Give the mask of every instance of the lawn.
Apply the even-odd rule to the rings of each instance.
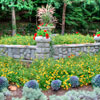
[[[66,35],[61,36],[63,35],[59,35],[52,37],[52,40],[54,44],[77,44],[90,43],[94,43],[94,39],[93,36],[88,35],[86,36],[79,34],[64,34]],[[36,45],[36,43],[34,39],[33,41],[33,36],[22,36],[16,35],[18,36],[12,36],[14,37],[9,36],[1,37],[0,42],[0,44],[17,45]]]
[[[58,60],[55,60],[52,58],[47,59],[43,60],[43,59],[41,60],[35,59],[31,65],[30,63],[30,66],[23,65],[23,63],[13,59],[14,58],[6,57],[0,57],[0,66],[1,70],[0,72],[0,76],[3,76],[7,78],[9,82],[14,82],[19,87],[25,85],[23,84],[30,80],[37,80],[37,81],[39,84],[40,88],[42,88],[44,90],[49,89],[51,84],[52,80],[59,79],[63,82],[62,83],[61,87],[64,89],[68,90],[71,86],[69,82],[70,77],[74,75],[79,77],[80,85],[81,86],[90,84],[91,82],[92,77],[93,77],[98,74],[100,74],[100,53],[90,56],[88,53],[88,55],[82,54],[78,57],[73,56],[69,58],[65,58],[65,59],[62,58]]]

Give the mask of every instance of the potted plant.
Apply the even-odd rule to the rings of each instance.
[[[100,31],[95,33],[97,34],[96,35],[94,34],[93,33],[94,39],[96,42],[100,42]]]
[[[33,39],[35,40],[37,38],[41,40],[42,39],[46,39],[44,40],[49,39],[51,38],[49,36],[52,34],[46,30],[41,30],[39,26],[36,34],[35,32]]]
[[[43,5],[42,8],[38,8],[37,15],[38,19],[39,17],[38,21],[40,22],[39,26],[41,30],[48,30],[49,32],[53,31],[51,30],[54,29],[57,22],[56,16],[55,18],[53,15],[55,11],[55,8],[50,5],[47,4],[46,7],[46,9]]]

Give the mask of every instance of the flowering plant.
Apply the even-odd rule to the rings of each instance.
[[[37,33],[35,33],[33,39],[35,40],[36,35],[37,36],[42,36],[47,38],[45,39],[48,39],[51,33],[50,33],[46,30],[41,30],[40,27],[37,27],[38,31],[37,29]]]
[[[45,23],[52,24],[57,22],[56,16],[55,18],[53,15],[55,11],[55,8],[50,5],[47,4],[46,7],[42,6],[42,8],[38,8],[37,15],[37,16],[39,19],[40,23]]]
[[[92,35],[95,36],[99,37],[100,35],[100,31],[99,32],[95,32],[97,33]]]
[[[76,35],[79,35],[79,32],[76,32]]]

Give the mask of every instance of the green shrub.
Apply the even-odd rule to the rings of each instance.
[[[54,80],[51,82],[51,86],[53,90],[59,90],[59,89],[61,85],[61,81],[59,80]]]
[[[47,97],[42,93],[40,89],[34,89],[26,87],[23,87],[23,97],[24,97],[29,100],[47,100]]]
[[[66,92],[65,95],[59,96],[54,95],[50,96],[49,95],[49,100],[99,100],[100,98],[100,88],[95,88],[94,90],[90,92],[91,91],[83,91],[79,90],[81,91],[76,91],[74,90]]]
[[[35,80],[31,80],[28,82],[26,82],[24,86],[30,88],[36,89],[39,88],[39,85],[37,81]]]
[[[4,90],[3,89],[8,87],[8,80],[4,77],[0,77],[0,91]]]
[[[100,74],[96,75],[95,77],[93,77],[91,82],[94,87],[100,87]]]
[[[0,93],[0,100],[5,100],[5,97],[3,93]]]
[[[21,98],[14,98],[13,96],[12,100],[27,100],[23,97]]]
[[[79,86],[79,78],[76,76],[72,76],[71,78],[70,76],[70,81],[71,87],[74,87],[72,88],[77,87]]]

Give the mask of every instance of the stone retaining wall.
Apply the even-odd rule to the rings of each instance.
[[[86,53],[91,53],[89,54],[93,53],[97,53],[100,49],[100,43],[89,43],[87,44],[74,44],[66,45],[68,44],[62,45],[55,45],[53,46],[54,50],[54,52],[53,56],[55,59],[60,58],[65,58],[67,56],[71,56],[72,54],[76,56],[77,56],[81,53],[83,52]]]
[[[35,59],[38,54],[38,58],[50,57],[50,54],[52,54],[51,56],[55,58],[56,59],[61,58],[65,58],[67,56],[71,56],[71,54],[78,56],[81,52],[88,53],[97,53],[100,49],[100,43],[96,43],[84,44],[74,44],[66,45],[68,44],[62,45],[53,45],[53,49],[51,49],[53,53],[51,53],[50,48],[48,44],[49,42],[47,44],[47,40],[46,43],[41,43],[38,42],[36,46],[31,46],[15,45],[0,45],[0,56],[7,56],[7,55],[9,56],[17,59],[22,58],[24,60],[30,60]],[[46,47],[45,45],[46,44]]]
[[[0,45],[0,55],[3,56],[7,56],[7,55],[13,58],[17,59],[21,58],[25,60],[28,60],[35,59],[36,47],[37,46],[29,46],[15,45]]]

